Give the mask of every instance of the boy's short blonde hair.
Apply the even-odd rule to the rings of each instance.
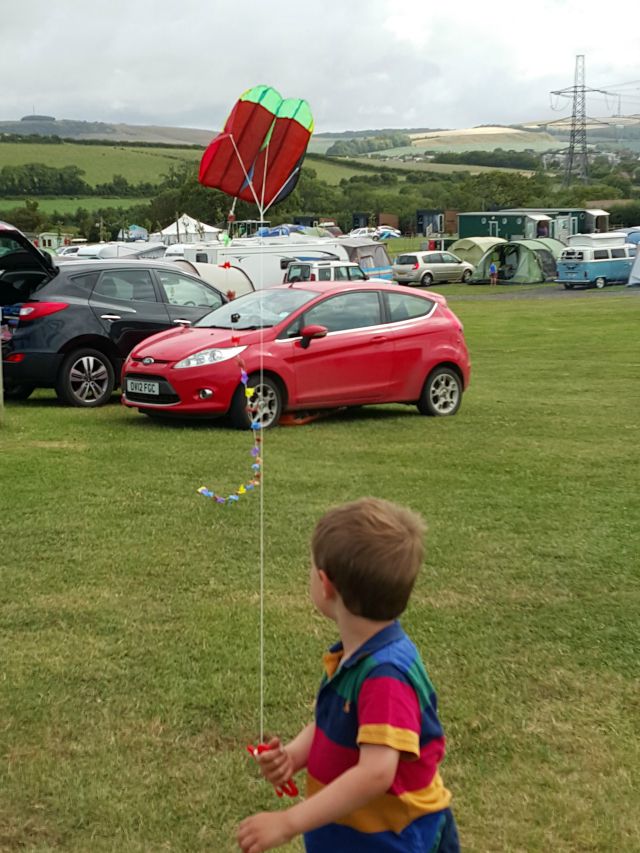
[[[418,514],[406,508],[382,499],[367,497],[331,509],[316,523],[311,544],[313,561],[317,569],[322,569],[336,587],[346,607],[352,614],[379,621],[394,619],[404,611],[423,560],[426,525]]]

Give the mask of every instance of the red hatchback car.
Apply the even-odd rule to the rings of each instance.
[[[155,334],[134,348],[123,366],[123,404],[150,415],[213,416],[229,414],[232,424],[240,429],[251,426],[241,374],[243,368],[249,375],[248,386],[255,390],[250,402],[254,423],[265,429],[277,424],[283,412],[394,402],[415,404],[422,415],[444,416],[456,414],[469,381],[470,363],[461,323],[440,294],[371,281],[362,283],[306,282],[270,288],[251,293],[211,311],[193,326]]]

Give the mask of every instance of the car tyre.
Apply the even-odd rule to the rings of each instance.
[[[470,279],[472,275],[472,271],[468,269],[464,271],[462,275],[462,279],[461,279],[463,283],[467,283]]]
[[[259,423],[261,429],[269,429],[277,425],[282,414],[283,406],[283,395],[280,387],[276,380],[266,375],[261,378],[259,374],[254,374],[248,377],[247,387],[255,389],[253,396],[247,400],[244,385],[239,385],[234,394],[229,411],[229,416],[232,426],[238,429],[247,429],[251,427],[253,422]],[[248,412],[247,408],[256,408],[255,412]]]
[[[572,283],[565,282],[564,285],[564,289],[568,290],[572,290],[574,288],[574,284]]]
[[[417,403],[418,412],[423,415],[438,417],[455,415],[460,407],[462,399],[462,383],[458,374],[453,367],[441,366],[434,369],[426,379],[420,398]]]
[[[67,355],[62,364],[56,385],[56,392],[59,398],[72,406],[89,408],[104,405],[111,397],[115,384],[115,378],[114,369],[108,357],[101,352],[93,349],[85,348],[73,351]]]
[[[35,389],[35,386],[24,384],[7,384],[4,388],[4,397],[8,400],[24,400],[28,399]]]
[[[595,281],[595,287],[599,289],[603,289],[606,285],[606,278],[602,277],[598,277]]]
[[[422,286],[424,286],[428,287],[432,285],[434,281],[433,275],[429,273],[425,273],[421,278],[421,282]]]

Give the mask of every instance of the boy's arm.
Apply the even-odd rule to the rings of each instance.
[[[359,763],[348,770],[312,797],[284,811],[256,814],[241,823],[238,834],[238,840],[243,853],[259,853],[285,843],[296,835],[304,833],[340,819],[388,790],[396,774],[400,753],[391,747],[361,744]]]

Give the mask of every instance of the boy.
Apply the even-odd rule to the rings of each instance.
[[[303,768],[307,767],[307,799],[281,811],[257,814],[242,821],[237,836],[242,853],[257,853],[277,847],[303,832],[307,853],[356,853],[360,851],[415,851],[421,853],[456,853],[459,849],[455,823],[449,807],[451,796],[437,771],[444,754],[444,735],[437,716],[435,695],[416,649],[396,620],[405,608],[423,559],[424,524],[419,516],[407,509],[377,498],[364,498],[330,510],[320,519],[312,536],[311,601],[322,614],[336,622],[341,640],[324,657],[325,672],[316,701],[315,723],[308,725],[285,747],[276,737],[258,758],[263,776],[274,785],[281,785]]]
[[[493,259],[489,267],[490,285],[494,286],[497,285],[498,273],[498,269],[496,264]]]

